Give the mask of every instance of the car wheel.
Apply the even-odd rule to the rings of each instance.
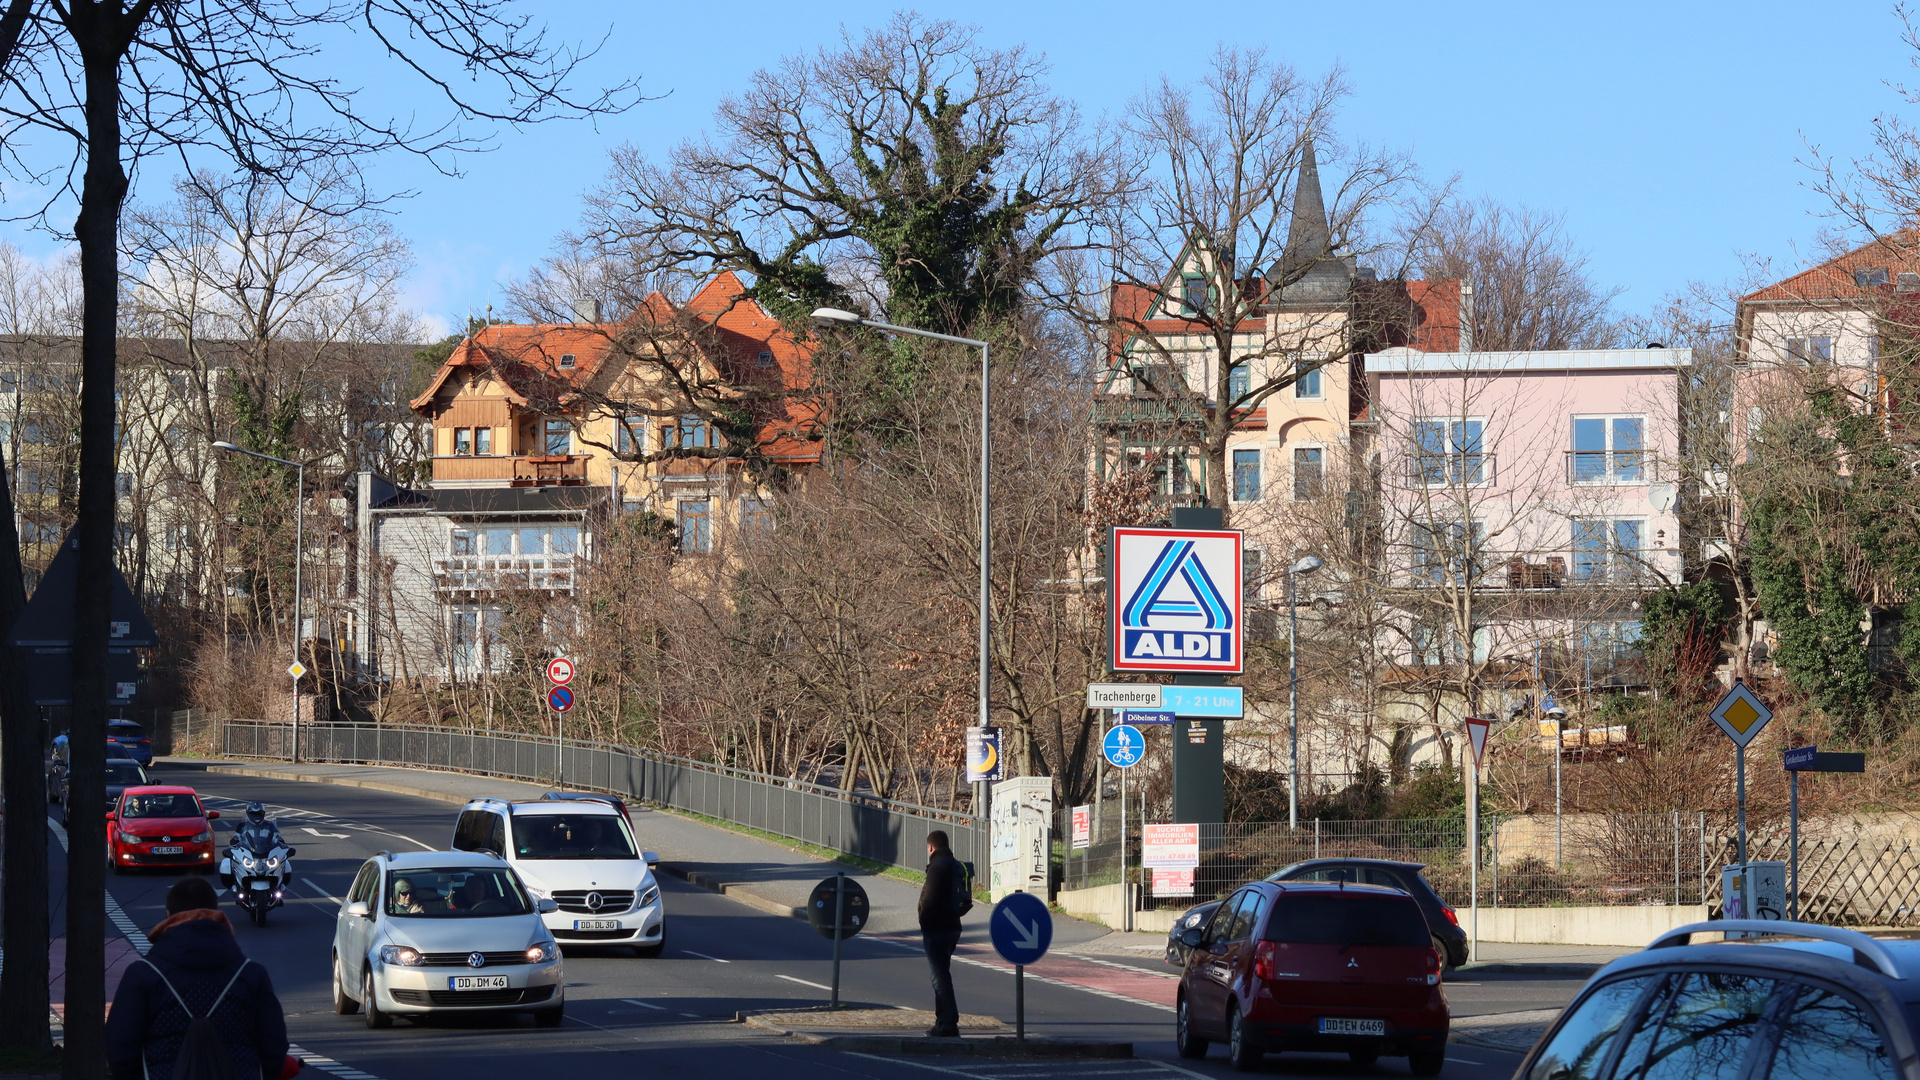
[[[344,988],[339,960],[336,955],[332,967],[332,987],[333,1007],[336,1014],[343,1015],[351,1015],[359,1011],[359,1003],[347,994]]]
[[[1180,1058],[1197,1059],[1206,1056],[1209,1044],[1205,1039],[1199,1038],[1193,1030],[1189,1004],[1183,995],[1178,1003],[1176,1017],[1176,1048]]]
[[[1421,1051],[1409,1055],[1409,1068],[1412,1075],[1420,1077],[1432,1077],[1440,1075],[1445,1062],[1444,1051]]]
[[[1229,1001],[1227,1018],[1229,1057],[1230,1066],[1237,1072],[1248,1072],[1256,1069],[1264,1056],[1264,1052],[1253,1046],[1247,1033],[1237,1003]]]
[[[392,1017],[379,1010],[372,972],[370,967],[363,976],[362,985],[362,1006],[365,1016],[366,1026],[371,1029],[383,1029],[392,1027]]]
[[[1355,1065],[1365,1067],[1374,1065],[1380,1056],[1379,1048],[1370,1048],[1361,1050],[1352,1050],[1348,1052],[1349,1059]]]
[[[561,1004],[548,1009],[544,1009],[535,1013],[535,1023],[537,1027],[556,1027],[561,1025],[564,1019],[564,1002]]]
[[[1441,960],[1443,971],[1453,970],[1456,966],[1452,961],[1451,954],[1445,942],[1436,935],[1430,938],[1432,948],[1437,952]]]

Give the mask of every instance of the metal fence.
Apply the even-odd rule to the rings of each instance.
[[[452,728],[394,725],[303,725],[300,740],[303,761],[412,767],[477,774],[607,793],[719,819],[786,838],[886,864],[918,867],[924,864],[926,835],[937,828],[948,832],[957,858],[976,862],[982,849],[967,815],[892,801],[820,785],[646,752],[623,746]],[[219,751],[229,757],[289,759],[291,739],[287,723],[230,719],[220,723]]]

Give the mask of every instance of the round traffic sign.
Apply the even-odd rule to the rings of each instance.
[[[1145,740],[1140,730],[1130,725],[1122,724],[1110,728],[1103,740],[1103,753],[1107,761],[1115,767],[1125,769],[1138,764],[1144,754]]]
[[[1008,962],[1017,965],[1030,965],[1044,956],[1050,945],[1052,932],[1051,917],[1045,903],[1037,896],[1022,891],[1009,894],[995,905],[989,923],[991,941],[997,953]]]
[[[546,675],[551,682],[557,685],[564,685],[572,679],[575,670],[572,661],[564,657],[555,657],[549,661],[546,667]]]
[[[840,914],[840,937],[844,939],[855,935],[867,924],[870,914],[870,904],[866,892],[856,879],[842,875],[823,879],[809,894],[807,913],[810,924],[823,937],[831,939],[835,936],[834,922],[837,904]],[[844,899],[840,895],[840,888],[844,885]]]
[[[553,686],[549,691],[547,698],[550,707],[557,711],[563,712],[569,710],[574,705],[574,695],[572,691],[563,686]]]

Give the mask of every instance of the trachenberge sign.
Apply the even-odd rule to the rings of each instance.
[[[1136,528],[1110,529],[1109,556],[1109,628],[1110,668],[1115,671],[1239,673],[1242,669],[1242,535],[1239,531]]]

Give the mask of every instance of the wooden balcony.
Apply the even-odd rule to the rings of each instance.
[[[433,482],[449,486],[507,486],[584,485],[587,478],[588,455],[522,456],[463,456],[437,456],[433,458]]]
[[[577,555],[478,555],[435,558],[433,564],[436,590],[442,593],[473,597],[512,591],[537,591],[573,593],[575,585]]]

